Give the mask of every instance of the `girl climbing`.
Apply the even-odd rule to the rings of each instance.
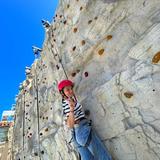
[[[62,102],[63,112],[65,123],[72,131],[72,136],[74,144],[76,148],[80,154],[82,160],[110,160],[112,159],[107,150],[91,126],[91,124],[85,117],[85,115],[81,104],[78,102],[73,90],[74,84],[72,81],[68,80],[62,80],[58,85],[58,87],[59,91],[62,96]]]

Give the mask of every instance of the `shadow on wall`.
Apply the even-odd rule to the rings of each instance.
[[[103,0],[104,3],[110,3],[117,2],[119,0]]]

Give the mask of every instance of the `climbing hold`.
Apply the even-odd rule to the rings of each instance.
[[[112,35],[107,35],[106,38],[108,40],[112,39]]]
[[[100,49],[98,52],[99,55],[102,55],[104,53],[104,49]]]
[[[75,71],[73,74],[72,72],[72,77],[75,77],[76,75]]]
[[[56,65],[57,70],[60,68],[58,67],[60,66]]]
[[[28,127],[28,130],[30,130],[30,127]]]
[[[155,91],[155,89],[152,90]]]
[[[90,115],[90,110],[86,109],[88,110],[85,110],[85,115],[88,116]]]
[[[62,23],[66,24],[68,22],[66,20]]]
[[[160,60],[160,51],[158,52],[154,55],[154,56],[152,60],[152,63],[158,63]]]
[[[32,133],[30,133],[30,136],[32,136]]]
[[[88,24],[92,23],[92,20],[90,20],[89,19]]]
[[[39,102],[40,104],[40,99]]]
[[[58,16],[61,18],[62,18],[62,15]]]
[[[48,120],[48,117],[45,118]]]
[[[74,52],[76,48],[76,47],[75,45],[72,49]]]
[[[80,11],[84,8],[81,6],[80,9]]]
[[[77,32],[77,28],[74,28],[73,31],[75,34]]]
[[[93,19],[97,20],[99,18],[97,16]]]
[[[67,4],[67,8],[71,7],[69,6],[71,5]]]
[[[52,110],[52,107],[49,109]]]
[[[44,151],[41,151],[41,154],[44,154]]]
[[[48,128],[46,128],[45,131],[46,133],[48,130]]]
[[[84,73],[85,77],[88,77],[88,72],[86,72]]]
[[[124,93],[125,97],[130,98],[133,96],[133,93],[129,92],[126,92]]]
[[[78,68],[76,72],[79,73],[80,71]]]
[[[34,155],[37,156],[38,156],[38,153],[35,152]]]
[[[40,133],[40,136],[44,135],[42,134],[44,133]]]
[[[64,44],[64,41],[61,41],[61,44]]]
[[[85,40],[82,40],[81,43],[81,45],[85,45]]]
[[[56,39],[52,40],[55,42],[56,42]]]

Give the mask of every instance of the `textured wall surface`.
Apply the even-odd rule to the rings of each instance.
[[[61,98],[57,90],[57,82],[65,77],[65,72],[69,78],[75,82],[75,92],[84,108],[90,110],[90,117],[93,121],[93,125],[96,130],[115,160],[160,160],[160,44],[160,0],[60,0],[55,16],[49,27],[47,27],[44,43],[40,57],[34,61],[30,71],[20,88],[16,103],[16,115],[14,131],[14,147],[13,151],[15,160],[24,159],[31,160],[36,159],[51,160],[78,160],[78,156],[72,145],[68,143],[68,131],[62,124]]]

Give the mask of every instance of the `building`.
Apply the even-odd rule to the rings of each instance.
[[[11,149],[12,147],[11,148],[12,138],[12,132],[10,131],[14,130],[11,128],[13,128],[14,112],[13,110],[9,110],[7,111],[3,111],[0,123],[0,160],[11,160]]]

